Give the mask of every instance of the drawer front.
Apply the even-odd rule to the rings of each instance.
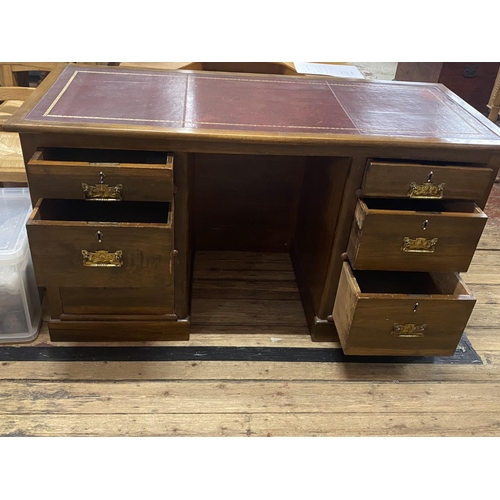
[[[173,287],[141,288],[128,288],[62,287],[59,292],[63,314],[76,315],[162,315],[174,313],[174,294]]]
[[[48,324],[51,340],[65,342],[99,342],[154,341],[182,341],[189,340],[189,321],[126,320],[121,321],[109,320],[68,321],[50,320]]]
[[[28,163],[27,168],[28,181],[32,192],[32,197],[35,201],[41,198],[102,200],[111,201],[170,201],[173,197],[173,156],[167,156],[164,164],[155,164],[70,161],[57,161],[52,159],[50,154],[45,155],[50,159],[45,159],[44,151],[37,151]]]
[[[171,286],[173,282],[173,245],[171,222],[162,223],[154,222],[96,222],[60,220],[56,217],[50,218],[50,210],[43,210],[45,202],[51,200],[39,200],[27,224],[27,231],[38,286],[65,287],[160,287]],[[85,201],[80,204],[89,205]],[[172,220],[169,214],[168,221]]]
[[[374,292],[363,292],[348,263],[344,262],[333,312],[333,317],[344,352],[351,355],[453,355],[475,305],[475,300],[456,274],[436,274],[435,281],[441,280],[444,291],[449,293],[412,294],[397,293],[385,283],[398,278],[393,275],[406,273],[377,273],[390,275],[386,281],[380,276]],[[415,290],[421,293],[420,287],[416,286]],[[411,279],[407,286],[412,289]]]
[[[472,213],[458,212],[444,212],[440,213],[371,209],[359,199],[351,232],[347,253],[352,266],[356,269],[406,271],[440,271],[467,272],[488,217],[474,204]]]
[[[363,196],[426,199],[460,199],[478,201],[482,200],[490,188],[493,173],[492,169],[480,167],[441,166],[370,161],[363,181],[362,192]]]

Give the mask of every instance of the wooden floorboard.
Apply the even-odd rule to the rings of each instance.
[[[291,382],[314,381],[341,383],[346,382],[387,382],[391,383],[414,382],[463,382],[486,383],[499,381],[500,359],[500,350],[482,352],[483,365],[404,364],[316,363],[289,363],[234,361],[182,361],[160,362],[108,362],[104,361],[88,362],[3,362],[1,368],[3,381],[117,381],[241,381],[282,381]]]
[[[240,361],[96,362],[0,362],[0,436],[416,436],[500,436],[500,184],[496,184],[485,211],[490,217],[469,271],[461,275],[479,301],[465,332],[483,363],[461,365],[415,364],[256,362]],[[303,315],[290,261],[286,254],[202,252],[196,255],[193,306],[193,327],[190,342],[148,343],[119,343],[120,346],[169,346],[282,347],[321,348],[340,347],[335,343],[311,343]],[[33,346],[51,346],[45,322]],[[57,342],[55,346],[76,346]],[[89,344],[103,346],[117,344]]]
[[[248,413],[188,414],[109,414],[105,416],[65,414],[38,414],[35,419],[30,415],[6,416],[0,420],[0,436],[194,436],[230,436],[234,437],[311,436],[327,437],[338,436],[426,436],[434,437],[447,436],[498,436],[500,427],[500,418],[498,412],[483,412],[479,414],[443,413],[396,414],[392,413],[358,412],[352,413],[268,413],[252,414]]]
[[[322,381],[298,381],[291,383],[284,381],[205,381],[147,381],[131,382],[99,382],[5,381],[0,384],[0,415],[23,414],[139,414],[190,413],[194,414],[221,413],[350,413],[354,412],[423,413],[435,413],[456,412],[464,415],[500,411],[500,381],[487,383],[455,382],[450,381],[445,384],[437,382],[386,383],[360,382],[326,383]]]

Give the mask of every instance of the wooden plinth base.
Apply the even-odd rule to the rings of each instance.
[[[48,323],[51,341],[76,342],[102,342],[125,341],[170,341],[189,340],[190,324],[189,319],[174,321],[64,321],[51,319]]]

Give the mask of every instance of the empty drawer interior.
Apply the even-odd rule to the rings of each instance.
[[[96,149],[64,148],[50,148],[44,148],[39,159],[47,161],[96,163],[141,164],[165,164],[167,161],[167,152],[124,150]]]
[[[44,199],[40,204],[37,219],[45,220],[64,221],[118,222],[139,223],[171,223],[171,218],[170,203],[164,202],[129,202],[123,201],[118,203],[108,202],[91,202],[83,200],[70,200]]]
[[[398,272],[378,271],[365,271],[353,270],[352,272],[358,284],[361,294],[380,294],[403,295],[469,295],[470,293],[460,281],[453,273]]]
[[[481,210],[473,202],[465,201],[443,200],[402,199],[365,198],[364,197],[363,201],[367,208],[373,210],[380,210],[403,211],[413,212],[436,213],[473,213]]]

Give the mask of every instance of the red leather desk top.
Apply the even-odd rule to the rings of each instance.
[[[426,139],[457,143],[498,143],[500,136],[485,124],[486,120],[439,84],[415,84],[348,80],[344,81],[319,78],[196,72],[164,72],[125,70],[113,68],[68,66],[21,121],[24,129],[33,121],[45,126],[88,124],[98,127],[103,124],[114,125],[117,130],[146,127],[168,132],[192,133],[211,130],[282,136],[286,134],[303,134],[325,138],[329,135],[342,136],[374,136],[384,138],[401,138]]]

